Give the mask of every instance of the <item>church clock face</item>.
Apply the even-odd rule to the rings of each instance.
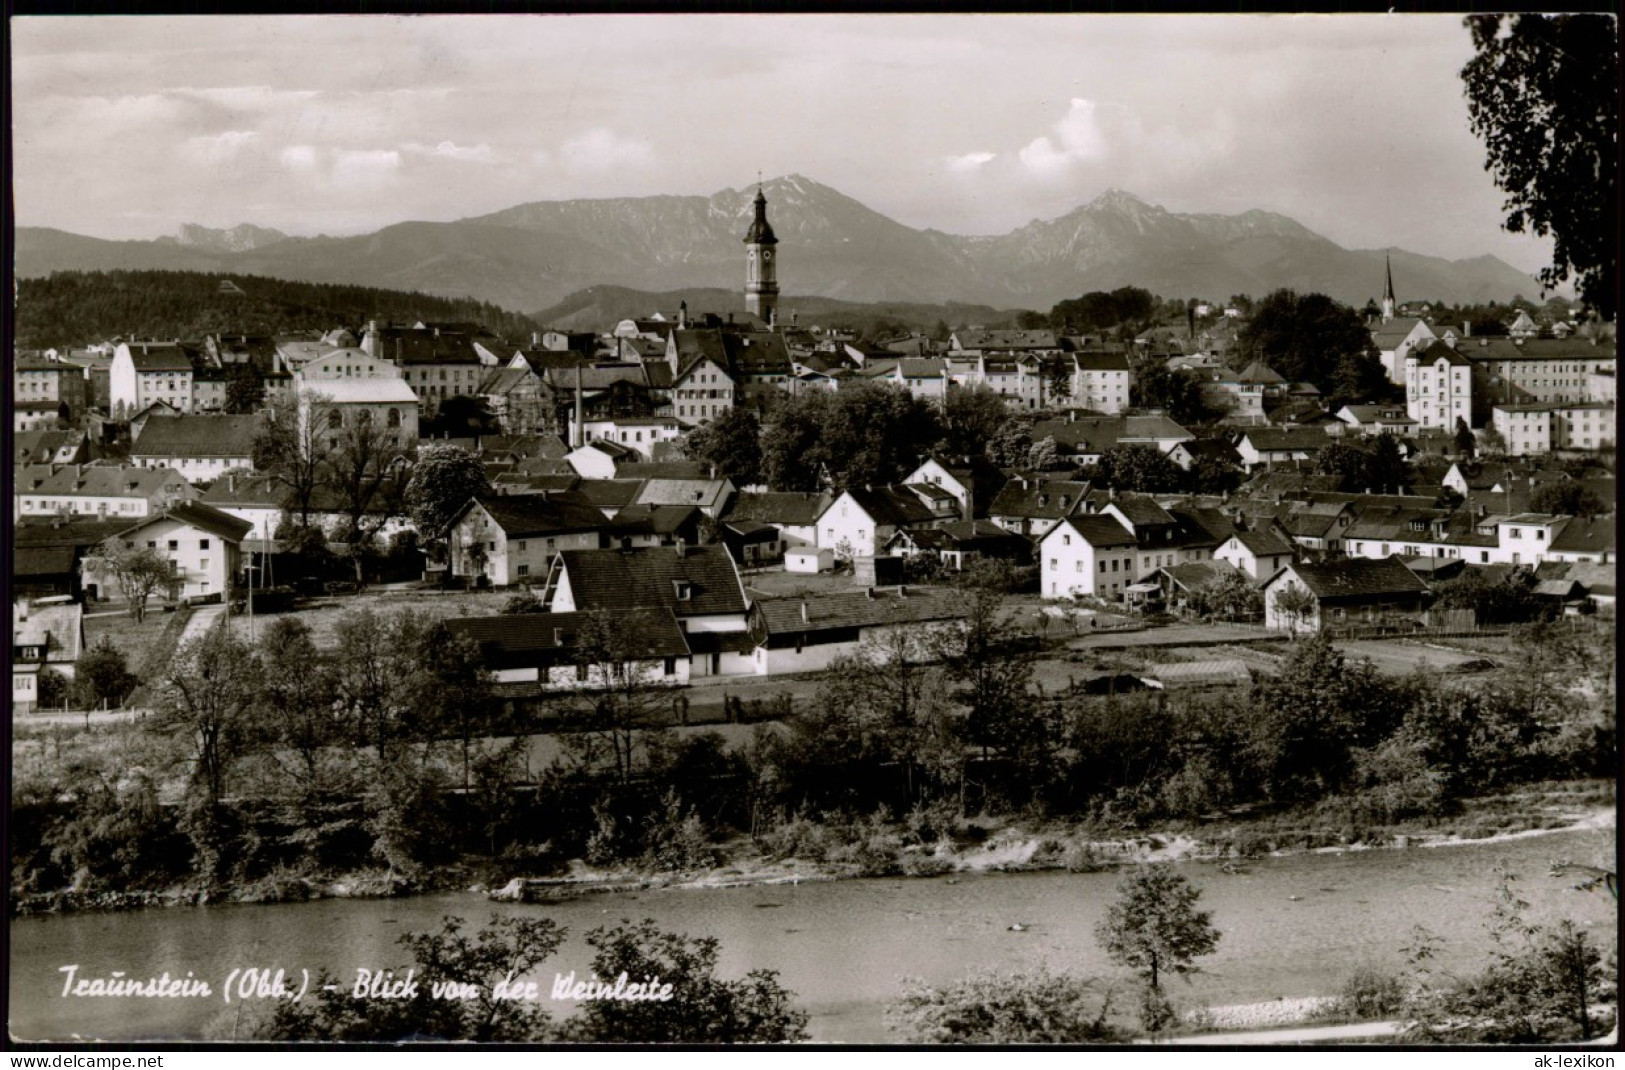
[[[747,250],[747,258],[753,261],[756,257],[756,250],[753,248]]]
[[[765,262],[769,262],[773,259],[773,254],[771,250],[764,250],[762,255]]]

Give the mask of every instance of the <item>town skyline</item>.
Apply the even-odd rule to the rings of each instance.
[[[960,234],[995,234],[1063,215],[1115,187],[1176,212],[1276,211],[1349,248],[1402,247],[1438,257],[1498,256],[1525,271],[1548,262],[1549,241],[1501,232],[1500,195],[1483,169],[1483,148],[1468,130],[1458,74],[1472,47],[1458,15],[1241,17],[1007,16],[268,17],[12,19],[16,223],[122,240],[173,234],[184,222],[222,228],[247,223],[297,235],[366,233],[397,221],[462,219],[536,200],[708,194],[799,171],[905,224]],[[125,167],[85,166],[85,143],[117,155]],[[1019,78],[1002,72],[1020,54]]]

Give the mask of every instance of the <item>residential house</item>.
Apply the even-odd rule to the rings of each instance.
[[[130,448],[130,460],[141,468],[167,468],[179,472],[191,483],[210,483],[229,469],[253,471],[254,441],[261,425],[258,416],[209,414],[172,417],[154,417],[148,420]]]
[[[401,371],[403,381],[415,397],[421,401],[424,414],[431,417],[444,401],[453,396],[476,396],[486,372],[484,362],[467,334],[431,328],[384,326],[371,322],[363,335],[360,347],[372,357],[391,362]]]
[[[693,329],[672,332],[667,338],[667,357],[672,376],[671,395],[672,415],[686,426],[694,426],[714,419],[735,406],[741,386],[730,371],[728,351],[720,330]]]
[[[1211,372],[1201,384],[1201,395],[1207,409],[1224,414],[1225,422],[1237,424],[1260,424],[1266,421],[1266,403],[1285,396],[1288,385],[1283,377],[1263,362],[1254,360],[1239,372],[1222,369]]]
[[[201,502],[183,501],[145,518],[117,535],[129,548],[151,548],[167,558],[171,569],[167,595],[171,599],[224,599],[241,573],[243,542],[252,529],[250,523]],[[106,599],[117,590],[116,579],[87,566],[84,582],[87,599]]]
[[[920,589],[903,586],[893,589],[869,588],[846,592],[756,601],[750,613],[756,671],[763,675],[825,670],[840,656],[862,653],[866,640],[881,641],[888,634],[903,631],[917,634],[922,628],[950,624],[965,618],[967,601],[960,592],[943,589]]]
[[[1145,576],[1160,567],[1209,559],[1218,542],[1193,518],[1180,518],[1146,495],[1116,495],[1108,492],[1108,497],[1098,510],[1100,515],[1112,516],[1135,536],[1139,558],[1135,571],[1135,576]]]
[[[606,666],[604,651],[586,646],[606,624],[585,611],[450,618],[444,622],[451,635],[471,641],[477,646],[483,667],[492,674],[494,695],[511,703],[575,689],[590,689],[620,680],[651,686],[687,684],[693,655],[675,614],[668,609],[622,609],[613,617],[614,647],[628,658],[624,664]]]
[[[1598,375],[1616,371],[1616,348],[1613,340],[1574,336],[1564,339],[1477,338],[1460,342],[1457,351],[1470,362],[1475,416],[1471,424],[1480,425],[1492,405],[1537,402],[1581,402],[1606,400],[1591,394]]]
[[[1415,434],[1419,426],[1416,420],[1399,406],[1367,404],[1350,404],[1337,411],[1336,418],[1343,423],[1353,432],[1366,436],[1373,436],[1386,433],[1399,437]]]
[[[368,377],[364,378],[319,380],[298,391],[298,416],[301,442],[312,441],[331,451],[339,450],[342,430],[358,421],[366,421],[385,430],[387,447],[406,452],[415,448],[419,433],[419,400],[402,378]],[[313,430],[305,432],[312,419],[317,423]]]
[[[1205,589],[1217,586],[1231,576],[1242,575],[1241,571],[1227,561],[1215,559],[1158,567],[1135,586],[1154,586],[1158,597],[1169,611],[1180,612],[1189,609],[1191,604]]]
[[[734,484],[727,478],[678,479],[659,478],[644,480],[631,504],[646,506],[679,506],[695,508],[711,520],[719,520],[726,512],[736,491]]]
[[[835,550],[837,557],[846,559],[879,555],[896,532],[905,528],[938,526],[944,519],[907,486],[853,487],[841,493],[818,518],[818,547]]]
[[[1120,600],[1134,580],[1138,545],[1135,535],[1114,516],[1097,515],[1068,515],[1047,532],[1038,543],[1041,571],[1041,595],[1048,598],[1090,596],[1110,600]]]
[[[1615,520],[1611,515],[1603,518],[1571,519],[1551,540],[1544,555],[1546,561],[1610,564],[1615,563],[1616,549]]]
[[[995,497],[988,509],[988,518],[1007,530],[1036,539],[1044,535],[1066,517],[1087,512],[1085,502],[1090,490],[1090,484],[1086,482],[1038,477],[1017,476],[1008,480]]]
[[[196,497],[196,492],[180,473],[169,469],[147,469],[99,464],[63,466],[33,465],[16,470],[14,515],[18,517],[77,516],[135,520],[165,508],[171,503]]]
[[[1442,342],[1411,351],[1405,359],[1405,377],[1407,412],[1420,428],[1454,429],[1459,421],[1470,427],[1474,422],[1474,379],[1472,362],[1458,350]]]
[[[257,552],[263,547],[275,549],[270,541],[286,516],[293,512],[288,488],[266,474],[227,472],[201,494],[200,501],[248,523],[251,528],[250,540]],[[406,512],[402,500],[402,487],[392,478],[386,478],[364,516],[364,526],[381,542],[387,543],[405,532],[416,532],[415,526]],[[346,504],[333,487],[323,484],[316,487],[311,499],[309,519],[312,525],[330,531],[350,520]]]
[[[1066,418],[1038,421],[1029,430],[1034,443],[1050,437],[1056,442],[1058,455],[1064,460],[1080,465],[1094,465],[1103,453],[1118,446],[1141,445],[1150,447],[1167,456],[1178,444],[1195,439],[1194,435],[1165,416],[1083,416],[1071,412]]]
[[[1291,466],[1299,462],[1312,461],[1330,440],[1323,429],[1315,427],[1251,428],[1242,434],[1235,445],[1244,469],[1249,472],[1275,465]]]
[[[629,610],[666,610],[674,613],[692,652],[691,677],[754,673],[755,667],[748,617],[750,605],[734,563],[724,546],[713,545],[631,550],[564,550],[554,560],[542,601],[549,612],[604,612],[616,615]]]
[[[83,605],[61,597],[35,600],[24,597],[13,603],[12,669],[13,691],[12,714],[31,714],[39,708],[41,700],[40,675],[48,669],[70,680],[74,677],[76,663],[86,648],[83,626]]]
[[[1264,584],[1265,626],[1273,630],[1318,632],[1325,627],[1343,624],[1370,623],[1396,618],[1414,620],[1424,609],[1428,593],[1427,585],[1398,556],[1383,559],[1347,558],[1319,564],[1299,561],[1284,568]],[[1289,612],[1280,596],[1289,589],[1309,593],[1308,607],[1298,613]]]
[[[156,401],[162,401],[178,412],[194,411],[192,379],[195,365],[188,352],[178,342],[120,342],[114,353],[109,375],[111,414],[115,419],[126,420],[132,415]]]
[[[1256,584],[1264,582],[1295,559],[1295,547],[1273,531],[1265,530],[1237,530],[1221,543],[1214,552],[1214,560],[1225,562],[1248,575]]]
[[[963,520],[988,518],[990,508],[1006,481],[1006,476],[983,456],[952,456],[934,453],[903,480],[905,484],[928,484],[942,488],[952,495],[958,506],[958,517]]]
[[[646,459],[652,458],[657,443],[674,441],[681,437],[684,429],[676,418],[649,416],[604,416],[583,420],[578,430],[573,421],[569,428],[574,440],[587,444],[599,441],[609,441],[631,449]]]
[[[1063,366],[1070,364],[1068,383],[1070,394],[1067,399],[1056,399],[1068,407],[1075,407],[1109,415],[1119,414],[1130,405],[1133,376],[1126,353],[1101,350],[1083,350],[1062,355]]]
[[[985,520],[951,521],[934,528],[902,528],[894,534],[884,549],[888,555],[906,556],[929,554],[936,556],[949,571],[961,571],[979,560],[1004,560],[1016,565],[1030,565],[1033,552],[1032,540]]]
[[[85,370],[72,364],[30,356],[16,358],[13,368],[13,391],[14,433],[55,430],[60,419],[71,425],[77,423],[85,414],[87,406],[87,381]]]
[[[794,547],[816,547],[818,543],[817,520],[833,503],[833,497],[826,493],[776,492],[747,492],[738,493],[721,519],[723,523],[735,525],[758,524],[768,525],[778,532],[777,545],[760,551],[770,557],[777,556]]]
[[[544,583],[556,554],[565,550],[600,548],[610,524],[599,510],[571,494],[488,495],[468,502],[452,522],[448,539],[450,573],[476,586],[487,584],[497,587]]]
[[[1393,384],[1402,385],[1406,382],[1406,360],[1412,350],[1436,342],[1438,337],[1424,320],[1414,317],[1404,317],[1387,320],[1371,331],[1373,343],[1379,353],[1379,357]]]
[[[14,462],[17,466],[41,464],[46,465],[68,465],[84,463],[89,460],[88,439],[82,430],[34,430],[17,433],[14,437]]]

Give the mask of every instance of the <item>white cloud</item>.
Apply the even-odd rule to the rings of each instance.
[[[1107,141],[1097,119],[1095,102],[1081,98],[1072,98],[1068,113],[1053,128],[1054,137],[1045,136],[1035,139],[1019,152],[1019,158],[1028,168],[1041,173],[1052,173],[1076,163],[1102,159],[1109,153]]]
[[[963,172],[974,171],[995,159],[997,154],[990,152],[973,152],[967,154],[947,157],[946,161],[949,171]]]
[[[207,135],[190,138],[185,144],[185,150],[192,158],[207,163],[222,162],[234,158],[255,141],[258,135],[252,131],[230,130],[217,135]]]
[[[308,145],[295,145],[285,148],[280,155],[280,162],[284,169],[295,172],[312,173],[316,170],[317,160],[316,148]]]
[[[409,142],[402,145],[402,150],[412,154],[424,155],[465,162],[489,162],[494,154],[489,144],[483,142],[468,146],[460,146],[449,140],[444,140],[436,145],[430,146],[416,142]]]
[[[374,186],[386,182],[394,176],[399,166],[400,154],[392,150],[343,150],[336,153],[332,165],[331,176],[332,184],[340,186]]]
[[[653,162],[653,151],[647,143],[637,139],[623,137],[607,127],[597,127],[565,142],[560,151],[566,167],[577,173],[599,173],[631,168],[645,167]]]

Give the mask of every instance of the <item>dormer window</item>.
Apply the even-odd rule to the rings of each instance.
[[[692,594],[692,586],[687,580],[673,580],[674,595],[678,601],[687,601],[691,600]]]

